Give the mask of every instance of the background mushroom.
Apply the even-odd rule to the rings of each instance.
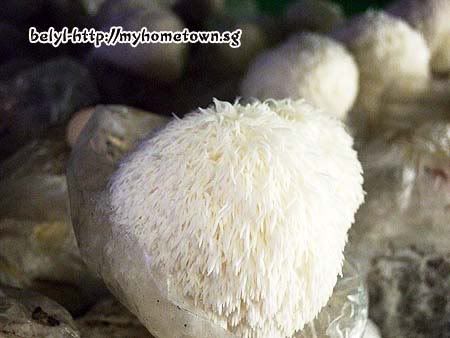
[[[450,58],[447,57],[450,53],[450,1],[446,0],[398,0],[391,5],[386,9],[389,13],[403,19],[423,35],[431,51],[431,66],[433,70],[438,73],[448,73],[450,70]]]
[[[344,120],[347,112],[351,107],[356,97],[358,90],[358,70],[353,58],[346,49],[337,42],[327,37],[313,33],[301,33],[293,36],[280,46],[275,49],[270,50],[258,56],[249,69],[242,82],[241,89],[242,96],[246,98],[253,97],[260,99],[272,98],[277,99],[290,98],[294,99],[303,98],[312,104]]]
[[[428,81],[430,52],[423,37],[406,23],[401,20],[383,12],[369,11],[364,14],[354,18],[333,33],[334,37],[346,44],[354,56],[359,68],[360,76],[360,91],[351,118],[356,125],[365,125],[370,130],[376,122],[380,108],[382,94],[395,83],[400,82],[405,85]]]

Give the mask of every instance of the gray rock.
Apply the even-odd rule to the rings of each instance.
[[[93,107],[83,109],[75,114],[69,122],[66,129],[66,139],[67,143],[70,147],[74,146],[78,138],[84,127],[89,120],[96,108]]]
[[[33,292],[11,288],[4,287],[0,287],[0,336],[7,338],[37,337],[41,338],[79,338],[80,335],[70,314],[62,307],[55,302],[43,296]]]
[[[74,60],[67,58],[58,58],[21,71],[8,80],[0,82],[0,111],[2,116],[0,140],[0,159],[8,155],[31,139],[40,135],[49,127],[66,122],[74,112],[83,107],[96,103],[98,99],[98,93],[95,85],[86,68]]]
[[[379,325],[384,338],[446,338],[450,336],[450,252],[442,253],[427,250],[423,251],[413,248],[403,248],[375,258],[368,276],[368,284],[370,295],[370,317]]]
[[[106,298],[98,303],[83,316],[77,320],[77,325],[81,333],[81,337],[90,338],[121,338],[125,337],[142,338],[154,338],[138,320],[135,316],[130,313],[123,305],[113,298]]]

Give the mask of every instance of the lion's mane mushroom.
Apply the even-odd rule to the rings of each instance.
[[[243,97],[254,97],[260,99],[282,99],[287,98],[296,99],[303,98],[317,107],[325,110],[343,119],[355,100],[358,90],[358,70],[355,62],[349,52],[337,42],[327,37],[313,33],[301,33],[291,37],[288,41],[277,48],[264,53],[257,58],[250,67],[241,87],[241,93]]]
[[[450,0],[398,0],[386,9],[391,14],[400,17],[417,30],[422,33],[430,49],[432,55],[431,62],[431,68],[438,73],[450,71]]]
[[[333,33],[334,37],[345,43],[353,54],[358,65],[360,74],[360,89],[354,111],[365,115],[366,123],[370,125],[376,118],[379,108],[381,95],[394,83],[400,81],[404,84],[429,80],[429,66],[430,52],[423,37],[406,23],[399,19],[382,12],[369,11],[364,14],[355,18]]]
[[[340,121],[320,112],[302,100],[291,100],[256,102],[245,105],[216,101],[214,105],[170,122],[166,127],[140,144],[121,164],[110,181],[110,194],[114,223],[150,254],[149,263],[169,278],[171,292],[191,302],[193,312],[206,313],[209,318],[239,337],[290,337],[315,317],[330,298],[343,262],[343,251],[355,212],[363,200],[361,166],[352,147],[353,142]]]

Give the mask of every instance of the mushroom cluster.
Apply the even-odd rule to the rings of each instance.
[[[141,124],[124,151],[112,159],[104,155],[100,180],[89,177],[89,160],[95,156],[96,134],[111,117],[94,112],[74,149],[69,177],[74,225],[81,250],[88,264],[102,277],[113,292],[140,320],[152,334],[158,337],[279,338],[309,337],[312,323],[331,307],[336,286],[342,272],[348,231],[352,240],[347,252],[366,265],[376,251],[374,242],[381,241],[384,251],[393,239],[404,245],[414,243],[412,229],[423,230],[427,220],[432,240],[443,248],[447,244],[445,222],[448,204],[447,182],[450,153],[448,123],[441,121],[450,110],[445,99],[450,82],[435,80],[433,71],[443,72],[449,31],[435,8],[440,5],[445,12],[444,0],[420,2],[408,0],[392,6],[386,12],[370,10],[346,21],[342,18],[327,34],[302,31],[291,35],[284,41],[254,58],[240,82],[240,97],[233,103],[216,100],[207,109],[198,108],[180,118],[151,120]],[[362,166],[358,160],[346,122],[354,134],[361,151],[367,179],[368,203],[357,213],[364,199]],[[77,136],[84,121],[80,116],[69,129]],[[378,337],[379,332],[372,324],[366,334]],[[356,333],[345,333],[348,338],[361,337],[363,328]],[[433,207],[432,214],[421,209],[423,203]],[[408,3],[408,12],[400,12],[401,3]],[[367,316],[360,314],[361,321],[364,328]],[[254,49],[255,53],[266,46],[265,42]],[[320,325],[320,333],[332,332]],[[237,73],[240,67],[230,67],[230,72]],[[356,215],[356,228],[349,231]],[[421,126],[431,116],[434,122]],[[387,229],[397,222],[396,231]],[[248,64],[249,58],[238,65]]]

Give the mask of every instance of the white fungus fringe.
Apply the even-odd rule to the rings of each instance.
[[[256,102],[246,105],[232,104],[215,100],[213,106],[193,112],[182,119],[175,119],[156,135],[144,141],[121,165],[111,182],[111,202],[115,212],[115,221],[136,237],[152,254],[155,266],[172,275],[183,295],[192,299],[193,303],[217,322],[225,322],[229,331],[246,338],[273,338],[290,337],[315,317],[330,298],[343,262],[343,251],[355,212],[363,200],[361,166],[352,147],[352,139],[346,132],[341,122],[322,113],[304,102],[291,100]]]

